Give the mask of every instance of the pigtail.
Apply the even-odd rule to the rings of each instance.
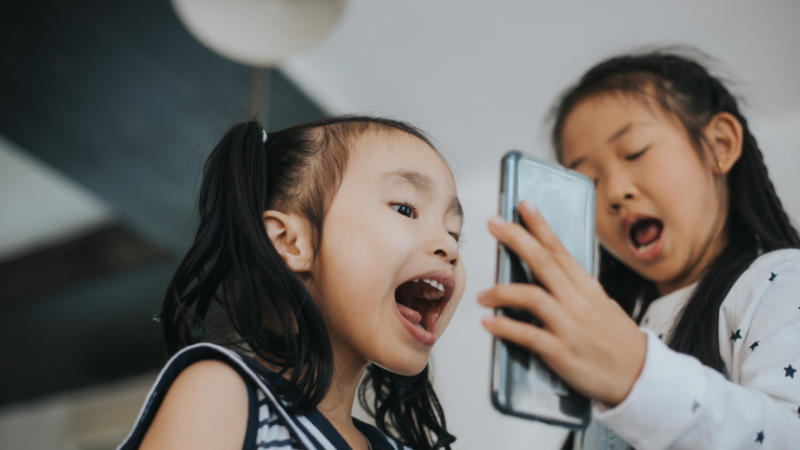
[[[377,428],[385,434],[416,450],[452,449],[450,445],[457,439],[448,432],[443,410],[433,389],[428,366],[418,375],[408,377],[395,374],[371,363],[359,388],[359,403],[375,420]]]
[[[178,268],[168,288],[161,315],[163,335],[169,355],[188,345],[210,339],[222,344],[236,347],[240,352],[256,355],[278,370],[278,374],[266,374],[268,379],[292,371],[289,383],[274,384],[270,387],[301,412],[313,409],[323,398],[330,384],[333,371],[333,353],[326,327],[319,310],[304,285],[286,265],[267,235],[262,219],[263,212],[269,209],[269,198],[280,176],[276,171],[300,162],[286,152],[271,155],[265,149],[261,128],[256,122],[246,122],[232,128],[211,153],[205,166],[198,204],[199,224],[193,244]],[[207,316],[213,304],[223,311],[229,333],[214,336]],[[303,147],[302,139],[295,138],[289,147]]]

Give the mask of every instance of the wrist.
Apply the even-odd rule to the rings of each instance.
[[[644,367],[647,351],[647,334],[637,329],[636,331],[637,335],[632,341],[626,352],[628,356],[620,366],[623,369],[619,375],[615,384],[615,389],[610,390],[615,393],[605,400],[600,400],[603,404],[609,408],[615,407],[626,400],[640,376]]]

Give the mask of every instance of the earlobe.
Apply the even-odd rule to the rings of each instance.
[[[268,236],[273,245],[291,270],[296,273],[307,272],[311,270],[313,261],[313,249],[311,242],[310,226],[305,219],[294,213],[284,213],[272,210],[263,212],[262,218]]]
[[[712,170],[716,175],[726,175],[732,168],[741,156],[743,141],[743,131],[742,126],[738,119],[730,113],[722,112],[714,116],[706,127],[705,132],[706,141],[709,147],[713,159]]]

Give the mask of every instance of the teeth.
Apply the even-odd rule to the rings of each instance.
[[[423,279],[424,282],[434,287],[439,290],[439,291],[444,292],[444,284],[436,281],[437,280]]]
[[[641,253],[643,253],[652,248],[658,243],[658,239],[656,239],[656,240],[648,244],[638,247],[637,246],[637,251]]]
[[[423,330],[425,330],[424,326],[421,325],[421,323],[420,323],[416,324],[416,325]]]

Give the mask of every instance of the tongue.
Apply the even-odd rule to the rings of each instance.
[[[637,224],[633,231],[633,235],[634,241],[637,246],[644,246],[656,240],[659,236],[663,227],[657,220],[646,220]]]
[[[421,314],[417,311],[402,304],[398,303],[397,304],[398,309],[402,316],[410,322],[416,325],[420,323],[422,318]]]

